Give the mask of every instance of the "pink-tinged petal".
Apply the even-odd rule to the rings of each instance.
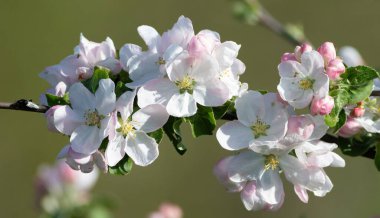
[[[215,79],[219,77],[219,66],[216,60],[216,59],[209,55],[204,55],[199,59],[195,60],[192,64],[192,68],[190,72],[189,71],[189,76],[193,78],[197,83],[211,83],[210,79],[211,80]]]
[[[254,137],[252,130],[248,127],[239,122],[240,121],[234,120],[236,121],[231,121],[226,123],[219,128],[216,134],[217,139],[221,146],[226,149],[229,150],[238,150],[246,148],[248,148],[250,144],[250,141],[255,138]]]
[[[283,185],[281,179],[277,170],[272,170],[268,169],[270,170],[265,170],[260,177],[258,181],[260,185],[260,191],[262,200],[263,200],[267,203],[272,205],[281,203],[282,199],[283,194],[284,195]]]
[[[302,202],[304,203],[308,203],[308,198],[309,200],[308,194],[306,189],[301,186],[297,185],[294,185],[294,190],[297,195]]]
[[[228,42],[224,42],[218,46],[217,46],[213,52],[214,57],[216,58],[219,64],[221,70],[222,69],[226,69],[232,66],[238,54],[239,50],[241,46],[236,43],[232,41],[226,41]]]
[[[158,32],[152,27],[144,25],[140,26],[137,28],[139,34],[149,48],[149,49],[154,51],[157,49],[157,45],[161,37],[160,36]]]
[[[159,154],[158,145],[154,139],[150,137],[144,132],[140,131],[136,131],[133,136],[128,136],[125,148],[125,151],[129,157],[133,160],[136,165],[142,166],[146,166],[150,164],[157,158]]]
[[[165,107],[161,105],[157,104],[153,104],[145,107],[139,110],[132,115],[132,123],[134,127],[138,130],[139,130],[143,131],[147,133],[155,131],[160,128],[167,122],[169,118],[169,114],[167,112]]]
[[[140,88],[137,94],[138,102],[138,106],[141,108],[145,107],[151,104],[159,104],[166,105],[170,99],[174,94],[179,92],[178,88],[170,80],[166,78],[161,78],[163,79],[158,79],[152,80]]]
[[[160,44],[158,49],[160,53],[164,53],[164,52],[170,45],[175,44],[176,44],[186,49],[188,44],[193,36],[194,36],[194,32],[191,20],[190,19],[183,16],[181,16],[171,29],[163,34],[161,39]]]
[[[322,168],[330,166],[333,161],[334,161],[333,156],[328,153],[324,153],[326,154],[313,154],[309,155],[307,160],[309,165],[312,166]]]
[[[124,157],[125,153],[124,149],[126,145],[126,140],[122,135],[118,135],[114,140],[109,141],[107,148],[105,152],[105,157],[108,165],[112,167],[113,166],[114,166]]]
[[[107,173],[108,169],[108,166],[106,162],[105,158],[101,152],[97,151],[92,155],[94,163],[103,173]]]
[[[109,140],[114,140],[117,134],[117,128],[121,127],[120,126],[119,122],[118,121],[118,117],[116,112],[112,112],[114,113],[111,113],[108,125],[108,134]]]
[[[128,62],[129,74],[130,79],[134,82],[132,84],[128,84],[128,87],[134,88],[143,85],[149,81],[154,79],[163,77],[164,75],[160,70],[160,62],[159,64],[160,59],[159,55],[155,53],[145,52],[138,55],[133,56]]]
[[[118,98],[118,99],[116,103],[116,110],[120,113],[123,120],[126,121],[132,113],[133,112],[133,108],[134,100],[136,96],[136,91],[128,91],[124,93]]]
[[[235,106],[236,110],[238,119],[240,122],[249,127],[256,122],[258,116],[259,117],[263,117],[263,115],[265,115],[264,97],[259,92],[253,91],[246,91],[241,97],[236,99]]]
[[[115,86],[114,82],[110,79],[101,79],[99,83],[99,86],[95,94],[96,108],[96,109],[99,113],[103,115],[107,115],[113,111],[114,111],[115,107],[116,97],[115,91]]]
[[[280,165],[281,168],[284,172],[285,176],[288,180],[294,184],[307,184],[309,180],[309,178],[306,172],[305,171],[306,165],[298,160],[297,158],[289,155],[282,155],[279,157]]]
[[[241,199],[246,209],[250,211],[252,210],[255,211],[260,210],[264,208],[265,204],[261,198],[260,193],[258,193],[257,182],[254,180],[247,183],[247,184],[242,191],[240,195],[241,197]]]
[[[99,137],[99,131],[98,127],[94,126],[85,126],[83,125],[75,129],[70,138],[70,141],[72,145],[72,149],[76,152],[89,155],[95,152],[99,147],[103,139]]]
[[[132,57],[141,53],[142,50],[140,46],[133,44],[126,44],[120,49],[119,53],[120,59],[120,63],[123,69],[128,72],[129,70],[128,63],[131,58]]]
[[[265,158],[260,154],[256,153],[252,151],[245,151],[233,157],[233,158],[230,162],[228,172],[229,177],[231,181],[236,182],[242,182],[246,181],[257,180],[261,174],[264,169]]]
[[[90,109],[92,110],[95,109],[95,96],[81,83],[74,83],[69,90],[70,102],[73,109],[79,111],[84,112]]]
[[[182,93],[184,94],[177,93],[172,96],[168,102],[166,106],[166,109],[169,114],[176,117],[187,117],[191,116],[195,114],[197,110],[197,106],[195,101],[192,95],[191,95],[187,92]]]
[[[235,75],[241,75],[245,72],[246,68],[245,64],[240,60],[239,59],[235,59],[231,67],[231,72]]]
[[[110,57],[106,59],[98,62],[97,63],[96,65],[102,67],[109,69],[114,75],[119,73],[121,71],[122,67],[119,60],[118,60],[114,58]]]
[[[315,81],[313,85],[314,95],[319,98],[323,98],[328,95],[329,91],[329,80],[328,76],[324,73],[317,73],[313,75],[313,78]]]
[[[324,117],[325,116],[310,116],[309,114],[309,117],[313,120],[314,126],[314,130],[312,134],[309,139],[309,141],[319,139],[323,137],[327,132],[327,130],[330,128],[325,124]]]
[[[186,50],[181,53],[171,62],[167,64],[167,73],[170,80],[174,82],[179,81],[180,81],[186,76],[188,76],[191,70],[192,65],[190,60],[188,52]]]
[[[84,122],[84,117],[78,114],[74,111],[68,106],[61,106],[55,110],[53,117],[55,126],[58,131],[66,135],[71,135],[74,130]]]
[[[324,71],[324,61],[322,56],[316,51],[310,51],[302,54],[301,59],[302,66],[304,66],[306,70],[305,75],[306,76],[310,76],[310,75],[318,72],[319,73],[323,73]]]
[[[168,47],[168,48],[163,55],[163,59],[166,63],[166,64],[170,63],[178,57],[184,50],[183,48],[175,44],[172,45]]]
[[[216,79],[209,80],[207,83],[201,84],[196,84],[193,91],[193,96],[196,102],[204,106],[213,107],[221,106],[230,98],[229,91],[228,87],[220,80],[216,78]]]
[[[281,98],[286,101],[291,102],[295,101],[303,96],[303,90],[298,86],[293,84],[298,84],[300,80],[299,78],[292,78],[282,77],[280,80],[280,82],[277,87],[278,92]]]
[[[223,184],[227,191],[232,192],[237,192],[241,191],[244,187],[246,183],[247,182],[235,182],[231,181],[228,174],[230,161],[232,160],[234,156],[228,156],[228,157],[221,159],[214,167],[213,172],[214,174],[217,178],[220,183]]]

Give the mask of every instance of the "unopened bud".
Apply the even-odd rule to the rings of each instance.
[[[323,98],[314,98],[312,102],[310,110],[312,115],[326,115],[330,113],[334,106],[334,100],[331,96],[327,96]]]

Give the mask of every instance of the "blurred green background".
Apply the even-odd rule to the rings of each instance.
[[[46,66],[55,64],[71,53],[74,46],[78,44],[80,32],[84,33],[91,41],[101,41],[110,35],[118,49],[126,42],[143,44],[136,31],[137,26],[144,24],[155,26],[161,32],[170,28],[181,14],[191,17],[196,31],[206,28],[218,31],[224,40],[233,40],[243,45],[239,57],[247,66],[247,70],[242,79],[250,84],[251,89],[268,89],[274,91],[278,81],[277,66],[282,53],[294,50],[292,45],[260,26],[252,27],[240,23],[231,16],[231,2],[226,0],[88,0],[0,0],[0,64],[1,68],[0,101],[13,101],[20,98],[30,98],[35,100],[49,85],[37,76]],[[323,199],[311,197],[309,204],[302,204],[294,194],[291,186],[286,182],[286,199],[282,209],[275,213],[246,211],[239,199],[239,195],[227,193],[214,177],[211,171],[215,162],[224,156],[231,154],[220,147],[214,137],[202,137],[196,140],[192,139],[190,134],[186,134],[185,141],[189,148],[185,156],[179,156],[166,139],[160,146],[160,157],[149,168],[135,167],[130,175],[122,177],[103,175],[93,193],[112,197],[119,205],[114,216],[136,218],[145,217],[163,201],[175,202],[183,207],[186,218],[208,217],[229,218],[267,217],[326,218],[332,217],[359,218],[380,215],[380,175],[371,161],[364,158],[353,158],[345,157],[348,165],[343,169],[327,169],[335,188]],[[66,137],[51,133],[46,130],[44,117],[40,114],[12,111],[0,111],[0,135],[1,139],[0,166],[1,175],[0,184],[0,217],[36,217],[37,213],[33,206],[33,181],[38,164],[45,162],[53,162],[57,153],[68,141]],[[353,45],[361,51],[369,65],[379,66],[380,1],[372,0],[333,0],[308,1],[302,0],[266,0],[262,2],[280,21],[303,24],[308,37],[316,46],[327,40],[334,42],[336,46]]]

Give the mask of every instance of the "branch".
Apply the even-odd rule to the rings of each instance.
[[[0,109],[13,110],[18,110],[31,112],[44,113],[50,108],[46,107],[48,106],[38,105],[34,103],[31,100],[21,99],[13,103],[1,102],[0,103]]]
[[[380,91],[372,91],[371,96],[380,96]]]

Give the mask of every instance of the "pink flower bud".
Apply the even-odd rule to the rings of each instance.
[[[357,117],[362,117],[364,115],[365,111],[364,107],[360,106],[359,107],[355,107],[351,112],[350,114],[351,116],[356,118]]]
[[[326,72],[330,79],[332,80],[336,80],[341,74],[345,72],[345,67],[342,60],[339,58],[335,58],[337,59],[331,60],[326,69]]]
[[[48,109],[48,110],[45,114],[45,116],[47,120],[47,127],[49,131],[55,132],[59,132],[56,128],[54,124],[54,112],[59,108],[63,106],[60,105],[56,105],[52,107]]]
[[[302,60],[301,59],[301,55],[305,52],[308,52],[313,50],[312,46],[306,43],[304,43],[300,46],[296,46],[294,53],[298,61]]]
[[[234,182],[229,179],[228,170],[228,166],[230,162],[233,158],[233,156],[229,156],[220,160],[214,167],[214,169],[213,171],[215,176],[216,176],[220,183],[221,183],[225,186],[228,191],[233,192],[238,192],[242,190],[245,184],[244,182],[238,183]]]
[[[312,102],[310,110],[312,115],[326,115],[330,113],[334,106],[334,100],[331,96],[327,96],[323,98],[314,98]]]
[[[293,61],[297,61],[297,59],[294,53],[284,53],[281,58],[281,62],[283,62],[291,60]]]
[[[362,130],[362,126],[353,118],[349,116],[345,124],[339,131],[338,135],[342,137],[347,138],[351,137],[358,133]]]
[[[287,135],[294,135],[301,140],[307,140],[312,134],[314,130],[315,125],[314,123],[309,117],[305,116],[293,116],[289,118],[288,123],[288,128]]]
[[[335,59],[336,57],[336,51],[333,43],[329,42],[324,42],[318,49],[318,51],[322,56],[324,59],[326,67],[327,66],[329,62]]]
[[[216,46],[220,43],[219,36],[214,32],[208,30],[204,30],[200,32],[195,36],[193,36],[188,45],[188,49],[189,53],[192,57],[199,57],[203,55],[204,54],[211,54],[211,53],[215,47]]]

